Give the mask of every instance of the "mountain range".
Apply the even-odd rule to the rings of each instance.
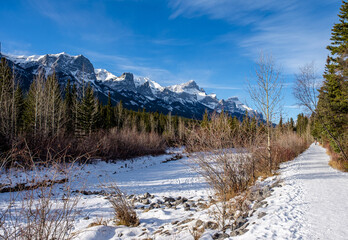
[[[123,107],[134,110],[145,109],[148,111],[157,111],[166,114],[170,112],[175,115],[191,118],[201,119],[205,111],[211,112],[215,111],[220,112],[223,110],[228,113],[241,119],[247,110],[250,115],[256,115],[261,118],[263,116],[241,102],[237,97],[233,97],[219,100],[215,94],[207,94],[204,89],[199,87],[195,81],[191,80],[185,83],[181,84],[164,87],[152,80],[146,77],[136,77],[131,73],[124,73],[119,77],[104,69],[95,69],[90,60],[82,55],[74,56],[64,53],[58,54],[35,55],[29,56],[1,55],[0,56],[6,58],[9,65],[15,72],[16,78],[24,89],[28,89],[35,76],[41,73],[47,76],[51,74],[55,73],[61,86],[64,86],[69,79],[78,86],[85,84],[90,83],[93,88],[96,95],[102,102],[106,103],[109,92],[113,105],[122,100]]]

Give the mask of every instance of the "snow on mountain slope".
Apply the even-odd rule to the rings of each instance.
[[[126,108],[136,110],[145,108],[149,111],[158,111],[166,114],[170,111],[176,115],[192,118],[200,119],[203,115],[206,109],[210,112],[224,110],[232,115],[241,119],[246,110],[255,114],[257,113],[239,101],[237,97],[226,100],[218,100],[215,94],[208,94],[192,80],[185,83],[164,87],[147,77],[136,77],[131,73],[124,73],[120,76],[112,73],[104,69],[95,69],[92,63],[87,58],[82,55],[73,56],[63,52],[64,53],[26,56],[1,55],[13,62],[13,67],[21,81],[23,89],[28,89],[35,76],[43,72],[46,76],[55,73],[61,85],[65,85],[68,79],[79,86],[82,84],[90,83],[95,90],[96,95],[105,103],[109,92],[114,105],[121,100]]]
[[[218,100],[215,94],[207,94],[204,89],[199,87],[197,83],[193,80],[180,84],[164,87],[147,77],[134,76],[129,73],[124,73],[122,76],[118,77],[104,69],[96,69],[95,72],[98,80],[103,82],[112,88],[120,90],[121,89],[126,89],[138,92],[143,95],[149,100],[161,99],[170,104],[177,102],[183,105],[188,103],[192,104],[199,103],[205,108],[212,110],[210,111],[216,110],[220,112],[224,110],[231,113],[235,113],[244,114],[246,110],[252,114],[249,115],[257,115],[257,112],[242,103],[237,97],[233,97],[226,100]],[[137,105],[133,100],[132,105]],[[172,111],[173,107],[169,107],[170,111]],[[128,78],[128,82],[124,80]]]
[[[136,87],[139,87],[147,83],[149,84],[149,86],[154,94],[161,92],[164,90],[164,86],[163,88],[161,85],[147,77],[135,77],[134,80]]]
[[[117,77],[108,71],[104,69],[95,69],[95,71],[96,77],[98,81],[107,81],[116,79]]]
[[[4,57],[11,61],[19,67],[24,70],[28,71],[32,74],[36,75],[40,73],[45,73],[46,77],[54,73],[58,74],[61,73],[65,76],[71,78],[75,78],[79,82],[91,82],[93,83],[96,79],[94,71],[94,67],[88,59],[82,55],[73,56],[63,52],[62,53],[54,54],[38,55],[26,56],[4,55]]]
[[[36,62],[45,57],[46,55],[34,55],[28,56],[22,55],[16,56],[18,55],[11,55],[9,54],[5,56],[7,57],[7,58],[18,64],[26,64],[34,61]],[[64,52],[60,52],[62,53],[54,54],[46,54],[48,55],[46,56],[57,58],[63,55],[67,56],[71,58],[75,58],[79,56],[72,56]]]
[[[175,85],[170,86],[166,87],[169,90],[176,93],[187,93],[191,95],[195,95],[197,98],[197,100],[201,100],[208,96],[212,98],[216,98],[216,95],[214,94],[207,95],[203,88],[200,89],[196,82],[193,80],[191,80],[186,83]]]

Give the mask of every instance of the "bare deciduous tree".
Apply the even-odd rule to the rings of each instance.
[[[298,104],[304,108],[311,113],[315,113],[318,101],[318,94],[319,94],[318,90],[320,85],[319,84],[318,77],[315,71],[314,62],[303,66],[299,68],[299,73],[295,75],[295,84],[293,90],[293,94],[298,101]]]
[[[283,83],[280,70],[277,67],[273,58],[271,55],[268,55],[261,52],[255,69],[255,84],[248,83],[248,91],[252,100],[257,107],[258,111],[262,113],[266,121],[267,127],[267,147],[270,173],[272,170],[271,140],[271,126],[275,116],[279,112],[281,99],[282,99],[282,93]]]
[[[320,83],[316,74],[314,65],[313,63],[307,64],[299,68],[299,73],[295,75],[295,84],[293,90],[293,94],[298,101],[298,104],[303,107],[314,116],[316,116],[322,126],[336,144],[342,153],[343,157],[348,161],[348,157],[345,152],[339,139],[332,134],[327,125],[322,118],[320,113],[319,113],[317,108]],[[343,71],[345,71],[344,68],[343,66]]]

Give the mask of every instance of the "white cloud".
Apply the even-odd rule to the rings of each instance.
[[[284,108],[295,109],[301,109],[301,106],[300,106],[296,104],[292,105],[285,105]]]
[[[234,31],[217,37],[215,42],[237,44],[246,52],[244,54],[255,61],[260,50],[272,53],[277,61],[279,61],[287,74],[297,72],[298,67],[314,60],[318,65],[322,72],[328,52],[325,48],[329,43],[330,31],[337,14],[339,5],[338,1],[332,0],[310,0],[306,1],[298,0],[281,1],[277,0],[265,0],[261,1],[247,0],[169,0],[169,6],[173,11],[171,18],[185,17],[190,18],[206,16],[212,19],[220,19],[224,20],[232,25],[245,26],[246,30],[237,36]],[[334,12],[329,10],[334,8]]]

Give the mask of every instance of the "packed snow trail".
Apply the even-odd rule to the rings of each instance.
[[[284,164],[281,167],[281,176],[283,180],[283,187],[275,189],[271,197],[267,198],[268,206],[257,211],[262,212],[266,212],[265,216],[259,219],[255,217],[251,220],[251,224],[247,233],[235,239],[312,239],[333,240],[348,239],[348,173],[344,173],[331,168],[328,164],[330,159],[324,148],[313,144],[310,148],[294,160]]]

